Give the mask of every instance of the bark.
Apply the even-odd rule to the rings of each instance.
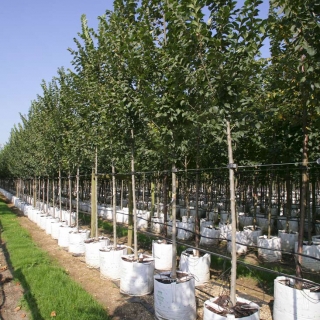
[[[116,229],[117,225],[116,218],[116,187],[115,172],[115,168],[113,164],[112,167],[112,188],[113,192],[112,196],[113,214],[113,239],[114,249],[116,249],[117,245],[117,234]]]
[[[78,232],[79,229],[79,166],[77,167],[76,184],[76,228]]]
[[[136,206],[135,187],[135,173],[134,150],[134,132],[132,128],[131,133],[132,142],[131,157],[131,162],[132,180],[132,184],[133,204],[133,210],[134,234],[134,259],[137,260],[138,260],[137,239],[137,221]]]
[[[132,185],[132,181],[130,178],[128,181],[128,207],[129,211],[128,224],[128,253],[131,254],[132,252],[131,248],[133,247],[133,200]]]
[[[172,258],[172,271],[171,278],[175,280],[177,276],[176,271],[176,261],[177,257],[176,256],[177,251],[176,238],[176,168],[174,163],[172,166],[172,253],[173,251]]]
[[[236,303],[236,275],[237,267],[236,244],[236,227],[235,200],[234,177],[234,169],[230,167],[229,171],[230,193],[230,205],[232,221],[231,223],[232,225],[231,252],[231,272],[230,295],[230,299],[234,307]],[[232,145],[230,125],[229,121],[227,121],[227,134],[228,152],[228,156],[229,164],[233,164],[233,156]]]
[[[303,143],[302,162],[301,179],[301,185],[300,208],[300,224],[298,240],[298,245],[297,252],[298,254],[296,258],[296,276],[302,279],[302,269],[301,267],[303,246],[304,224],[305,216],[307,205],[308,176],[307,168],[308,162],[308,137],[309,139],[307,128],[307,111],[306,106],[304,106],[303,115],[303,132],[304,136]],[[302,287],[302,282],[297,280],[296,284],[296,288],[301,289]]]

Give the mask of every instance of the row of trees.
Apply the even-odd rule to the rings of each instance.
[[[239,8],[235,0],[114,0],[114,10],[100,17],[98,29],[89,28],[85,16],[82,16],[82,29],[75,41],[76,49],[71,49],[73,70],[60,69],[50,83],[42,82],[42,93],[32,102],[28,115],[20,117],[22,122],[12,130],[9,142],[0,153],[0,173],[2,177],[10,176],[23,178],[76,173],[79,169],[83,172],[123,172],[172,170],[172,194],[175,195],[175,169],[214,167],[234,162],[240,164],[302,162],[301,219],[304,219],[308,181],[307,167],[309,159],[319,156],[320,98],[320,6],[316,0],[270,0],[269,18],[265,20],[258,18],[260,0],[247,0]],[[271,58],[260,59],[260,51],[266,38],[270,38]],[[233,165],[230,174],[231,209],[234,213]],[[135,175],[131,175],[133,194],[135,189]]]
[[[258,15],[259,0],[248,0],[239,8],[236,1],[162,0],[114,0],[114,10],[100,17],[97,31],[88,27],[85,16],[81,17],[82,29],[75,41],[76,49],[71,49],[73,70],[60,69],[50,83],[42,82],[42,93],[32,102],[28,115],[21,115],[21,123],[13,128],[9,141],[0,153],[0,177],[55,176],[59,170],[73,173],[79,166],[82,172],[90,171],[97,155],[100,172],[110,172],[113,163],[119,171],[129,172],[132,154],[136,157],[137,170],[161,170],[170,168],[173,163],[182,168],[213,167],[227,164],[226,123],[230,123],[233,140],[234,161],[240,164],[294,162],[303,160],[304,164],[319,154],[319,93],[320,89],[319,76],[320,69],[319,6],[314,0],[300,1],[271,0],[268,20],[261,20]],[[271,57],[266,60],[259,57],[263,42],[268,36],[271,44]]]

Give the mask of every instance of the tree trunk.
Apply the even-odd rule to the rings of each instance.
[[[69,222],[68,221],[69,226],[71,226],[72,216],[71,218],[72,214],[72,187],[71,176],[71,172],[69,171],[68,183],[69,187],[68,185],[69,193],[69,207],[70,211]]]
[[[77,166],[76,184],[76,229],[78,232],[79,228],[79,166]]]
[[[95,170],[96,169],[92,168],[91,183],[91,233],[93,238],[97,238],[97,218],[96,214],[97,212],[96,208],[97,190],[96,181]]]
[[[61,195],[61,170],[59,166],[59,192],[58,190],[59,194],[59,218],[61,222],[62,220],[62,210]]]
[[[286,189],[287,195],[286,212],[286,232],[289,233],[289,220],[291,216],[291,211],[292,195],[292,191],[290,177],[290,172],[288,172],[286,176]]]
[[[176,237],[176,168],[174,163],[172,166],[172,271],[171,278],[175,280],[177,276],[176,271],[176,267],[177,261],[176,263],[177,258],[176,256],[177,252]]]
[[[50,181],[48,176],[47,181],[47,190],[46,188],[47,194],[47,206],[46,215],[50,214],[49,213],[50,204],[49,191]]]
[[[167,221],[168,211],[168,191],[167,193],[168,177],[166,173],[163,180],[163,209],[164,219],[165,223]],[[164,234],[166,238],[167,236],[167,228],[164,228]]]
[[[302,182],[301,186],[300,209],[300,224],[298,240],[298,248],[297,252],[298,254],[296,260],[296,276],[302,279],[302,268],[301,268],[303,245],[304,225],[305,215],[307,206],[307,202],[308,178],[307,166],[308,164],[308,137],[309,139],[307,128],[307,109],[304,105],[303,114],[303,131],[304,137],[303,142],[302,163],[301,182]],[[296,288],[301,289],[302,287],[302,282],[297,280],[296,284]]]
[[[112,197],[113,213],[113,241],[114,249],[116,249],[117,245],[117,233],[116,226],[117,228],[116,215],[116,187],[115,172],[115,168],[113,164],[112,165],[112,187],[113,193]]]
[[[269,178],[269,190],[268,192],[269,196],[268,213],[268,237],[270,240],[271,234],[271,219],[272,203],[272,177],[270,173]]]
[[[33,206],[35,209],[36,205],[37,192],[36,189],[36,178],[34,178],[33,181]]]
[[[234,307],[236,303],[236,277],[237,267],[236,244],[236,223],[235,204],[235,200],[234,177],[234,168],[232,167],[233,163],[233,156],[232,145],[230,125],[229,121],[227,121],[227,132],[228,154],[229,166],[230,166],[229,170],[230,192],[230,204],[232,223],[231,221],[232,226],[231,235],[232,233],[231,244],[231,272],[230,295],[230,299]]]
[[[196,200],[195,198],[196,203],[196,207],[195,226],[195,247],[198,248],[199,248],[200,240],[200,228],[199,209],[199,203],[198,205],[199,199],[199,174],[197,170],[196,175]],[[196,250],[195,254],[198,258],[200,255],[200,254],[199,250]]]
[[[132,185],[133,205],[133,214],[134,232],[134,259],[137,260],[138,260],[137,238],[137,222],[136,205],[135,186],[135,172],[134,153],[134,132],[132,128],[131,133],[132,142],[131,157],[131,161],[132,181]]]

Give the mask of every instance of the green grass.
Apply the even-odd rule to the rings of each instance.
[[[103,307],[94,300],[90,295],[68,276],[64,270],[60,267],[48,256],[46,252],[37,247],[33,242],[28,232],[21,228],[15,215],[9,210],[4,202],[0,201],[1,238],[5,242],[4,251],[7,251],[9,265],[13,270],[14,279],[21,284],[25,292],[23,297],[22,304],[30,313],[32,319],[39,320],[52,319],[51,312],[55,311],[57,316],[53,319],[69,320],[105,320],[110,319]]]

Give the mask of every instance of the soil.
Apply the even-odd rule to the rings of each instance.
[[[230,297],[227,295],[221,295],[214,303],[220,307],[219,310],[216,310],[210,306],[207,306],[207,308],[216,314],[218,314],[222,316],[227,317],[228,314],[232,314],[237,318],[241,318],[248,317],[257,312],[258,309],[250,306],[249,304],[240,302],[236,302],[235,306],[232,306],[230,301]]]
[[[75,256],[58,246],[57,241],[53,239],[26,217],[12,205],[8,204],[14,212],[18,214],[18,220],[21,226],[30,232],[31,237],[36,244],[45,251],[64,268],[71,278],[77,282],[99,302],[106,310],[113,320],[148,320],[154,319],[154,307],[153,294],[140,297],[132,297],[119,293],[120,281],[113,281],[100,278],[100,274],[99,270],[88,268],[86,265],[84,256]],[[12,275],[9,269],[1,272],[2,297],[1,314],[1,319],[7,320],[28,319],[26,312],[19,308],[19,302],[23,294],[22,288],[12,280]],[[272,320],[271,310],[272,310],[273,297],[269,296],[260,288],[258,283],[253,279],[240,279],[237,280],[238,292],[242,297],[257,303],[261,306],[260,315],[260,320]],[[196,289],[198,319],[202,319],[203,311],[203,304],[208,298],[229,293],[223,282],[213,276],[210,282]],[[1,266],[6,265],[6,261],[0,261]],[[124,237],[121,241],[126,242]]]
[[[20,284],[20,283],[14,280],[11,267],[9,261],[9,256],[8,252],[6,248],[6,243],[1,240],[0,253],[0,319],[7,320],[14,320],[29,319],[27,313],[21,306],[21,302],[20,302],[23,297],[23,289]]]

